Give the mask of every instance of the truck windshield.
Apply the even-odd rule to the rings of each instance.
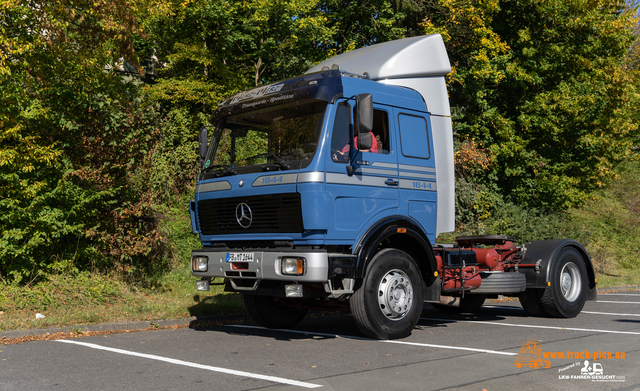
[[[318,99],[301,102],[293,102],[236,114],[223,118],[218,124],[211,139],[203,172],[206,178],[246,173],[304,168],[312,161],[316,151],[327,103]]]

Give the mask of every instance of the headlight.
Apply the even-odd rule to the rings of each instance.
[[[206,256],[196,256],[192,257],[192,270],[198,272],[206,272],[208,269],[208,257]]]
[[[281,261],[281,273],[284,275],[304,275],[306,267],[306,259],[299,257],[283,257]]]

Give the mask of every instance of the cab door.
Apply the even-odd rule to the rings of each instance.
[[[428,113],[396,109],[395,113],[398,125],[399,142],[398,161],[399,165],[400,213],[411,216],[421,224],[432,244],[435,242],[435,236],[437,212],[437,194],[435,161],[430,117]]]
[[[355,240],[359,233],[374,222],[384,217],[398,213],[398,166],[392,131],[393,124],[392,108],[374,104],[373,147],[366,151],[356,151],[353,164],[354,172],[351,176],[346,173],[351,149],[356,143],[348,141],[353,133],[353,107],[347,103],[339,103],[336,108],[335,117],[331,134],[331,152],[326,157],[326,185],[327,193],[333,202],[333,219],[327,234],[327,244],[341,244]]]

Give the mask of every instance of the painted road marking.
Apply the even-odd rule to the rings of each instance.
[[[155,360],[180,365],[217,372],[239,376],[263,380],[290,385],[298,386],[308,388],[313,388],[324,387],[321,385],[315,384],[271,376],[257,374],[241,371],[193,363],[154,355],[140,353],[119,349],[107,347],[95,344],[68,340],[57,340],[57,342],[69,343],[112,352],[127,355]]]
[[[640,314],[636,314],[616,313],[598,312],[592,311],[588,311],[582,310],[581,313],[592,314],[606,315],[615,316],[633,316],[640,317]],[[483,308],[507,309],[515,309],[524,311],[524,309],[519,307],[511,306],[483,306]]]
[[[597,303],[609,303],[626,304],[640,304],[640,302],[635,302],[617,301],[602,301],[598,300]]]
[[[257,326],[239,325],[226,325],[225,327],[256,329],[268,331],[275,331],[300,334],[339,338],[362,340],[378,342],[425,347],[467,351],[501,355],[515,356],[519,353],[514,353],[499,351],[473,348],[453,346],[418,343],[394,340],[380,340],[362,337],[313,332],[285,329],[269,329]]]
[[[621,334],[640,335],[640,332],[622,331],[607,330],[595,329],[571,328],[567,327],[549,326],[531,325],[511,324],[498,322],[486,321],[455,320],[450,319],[428,318],[420,318],[423,320],[430,321],[428,320],[442,321],[456,323],[458,322],[463,323],[473,323],[493,325],[497,325],[515,327],[537,328],[552,329],[561,330],[576,331],[593,332],[606,333]]]
[[[640,314],[633,314],[615,313],[596,312],[588,311],[584,311],[584,310],[580,313],[595,314],[607,315],[616,316],[635,316],[640,317]]]

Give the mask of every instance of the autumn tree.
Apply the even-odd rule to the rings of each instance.
[[[551,2],[519,1],[500,2],[495,0],[487,2],[442,1],[430,4],[434,11],[422,21],[426,32],[440,32],[445,36],[454,71],[450,78],[450,96],[455,115],[454,124],[458,141],[472,140],[491,157],[493,165],[475,181],[492,185],[507,199],[524,206],[560,209],[583,202],[593,190],[601,186],[616,175],[613,167],[632,152],[631,146],[638,129],[631,116],[638,108],[638,98],[631,74],[625,71],[624,59],[633,41],[634,13],[625,12],[625,5],[615,1],[555,1]]]
[[[331,29],[326,26],[326,16],[318,9],[317,2],[304,0],[279,0],[275,1],[257,0],[246,1],[228,0],[191,0],[171,3],[167,12],[151,21],[154,34],[149,43],[162,65],[158,83],[146,91],[150,99],[174,106],[189,107],[192,112],[202,111],[210,113],[222,99],[236,92],[264,83],[290,77],[303,71],[323,58],[322,45],[331,38]]]
[[[110,0],[73,1],[7,0],[0,3],[0,93],[2,100],[0,107],[0,278],[5,281],[19,281],[49,272],[79,268],[98,270],[133,270],[146,262],[145,257],[161,246],[151,195],[145,183],[159,134],[159,122],[152,110],[136,102],[137,86],[124,80],[118,70],[124,59],[137,64],[133,45],[134,37],[143,35],[139,21],[149,7],[146,1]]]

